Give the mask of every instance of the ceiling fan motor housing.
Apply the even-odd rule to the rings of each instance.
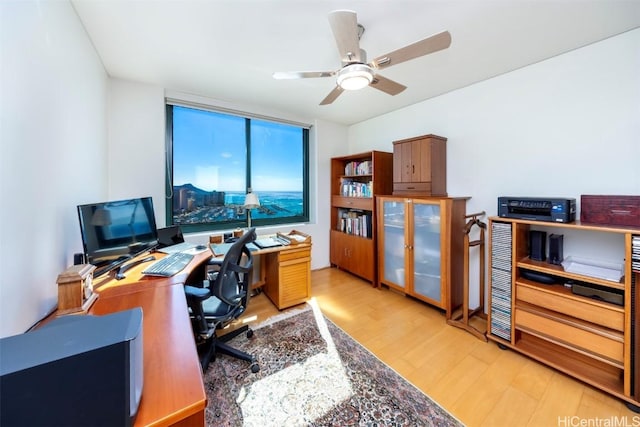
[[[369,85],[373,81],[374,73],[372,68],[365,64],[357,63],[346,65],[346,66],[339,70],[337,74],[337,83],[343,90],[356,90],[361,89]]]

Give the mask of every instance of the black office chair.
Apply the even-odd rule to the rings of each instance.
[[[250,295],[250,289],[253,267],[253,257],[246,245],[256,239],[255,228],[251,228],[230,247],[221,263],[215,260],[210,264],[218,266],[218,271],[209,273],[209,280],[205,280],[202,287],[184,285],[187,301],[191,314],[194,333],[199,350],[203,373],[207,370],[209,363],[215,359],[217,353],[221,353],[250,362],[251,372],[259,372],[259,366],[255,357],[232,347],[227,344],[230,339],[245,332],[249,338],[253,335],[253,331],[246,325],[222,336],[217,336],[217,330],[222,329],[241,315],[246,310]]]

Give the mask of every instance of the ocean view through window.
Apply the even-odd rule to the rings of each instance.
[[[307,222],[309,217],[308,212],[308,129],[300,126],[200,109],[167,104],[167,224],[180,225],[183,231],[219,230],[247,226],[248,217],[244,202],[247,191],[253,191],[259,198],[260,206],[251,210],[251,221],[253,226]]]

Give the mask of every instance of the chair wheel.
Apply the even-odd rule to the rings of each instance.
[[[248,329],[246,333],[247,338],[251,338],[254,334],[254,331],[250,329]]]
[[[253,363],[250,368],[252,373],[256,373],[259,372],[260,368],[258,364],[257,363]]]

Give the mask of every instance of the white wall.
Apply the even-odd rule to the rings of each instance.
[[[75,205],[105,198],[107,191],[106,155],[107,151],[106,103],[107,95],[107,75],[71,5],[67,2],[3,1],[0,5],[0,118],[0,141],[1,147],[0,166],[0,272],[0,337],[21,333],[57,306],[57,276],[73,263],[73,253],[81,251],[81,241]]]
[[[165,123],[164,90],[157,86],[141,84],[117,79],[110,79],[108,111],[109,134],[108,138],[109,200],[119,200],[140,197],[152,196],[158,227],[164,226],[165,222],[164,188],[165,178]]]
[[[447,137],[447,174],[448,194],[454,196],[472,196],[467,205],[467,213],[486,211],[488,215],[497,215],[497,196],[552,196],[576,198],[579,204],[580,194],[640,194],[640,28],[632,31],[533,65],[349,127],[349,148],[352,153],[374,148],[391,152],[393,140],[432,133]],[[580,251],[582,256],[594,256],[622,262],[622,246],[581,245],[582,240],[565,237],[565,255]],[[591,238],[596,241],[605,237],[601,234]]]
[[[110,87],[109,118],[109,195],[112,199],[149,195],[153,196],[158,228],[166,225],[164,200],[165,190],[165,117],[164,102],[165,90],[159,87],[135,82],[112,79]],[[191,102],[313,124],[310,133],[310,223],[284,227],[259,228],[259,233],[271,233],[296,229],[312,235],[312,269],[329,266],[329,245],[330,157],[344,154],[347,141],[347,127],[328,122],[307,120],[249,106],[232,104],[223,101],[167,90],[167,96]],[[195,233],[184,236],[187,241],[198,243],[208,242],[209,233]]]

